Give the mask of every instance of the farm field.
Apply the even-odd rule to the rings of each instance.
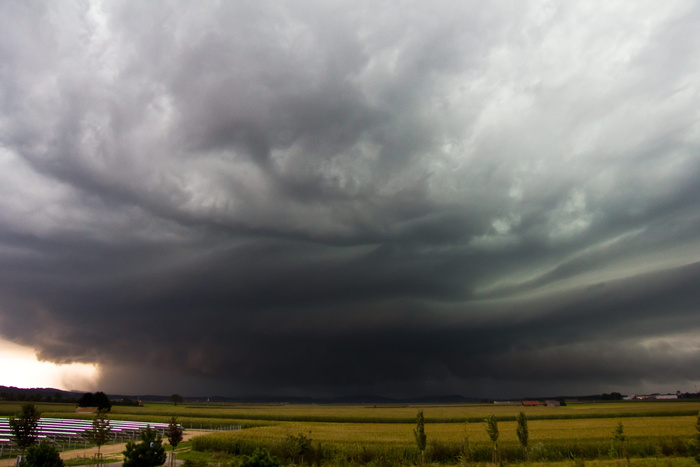
[[[148,403],[143,407],[113,406],[111,414],[139,421],[145,417],[155,417],[162,421],[173,415],[189,419],[204,420],[294,421],[392,423],[414,423],[417,411],[422,410],[428,422],[459,423],[466,421],[480,421],[490,414],[494,414],[501,419],[514,418],[520,411],[524,412],[530,420],[541,419],[619,418],[647,416],[661,416],[696,415],[700,409],[700,401],[686,402],[640,402],[581,404],[575,403],[560,407],[526,407],[518,405],[472,404],[448,405],[378,405],[374,406],[358,405],[242,404],[219,404],[201,403],[177,405],[162,403]],[[75,405],[63,403],[36,403],[39,410],[48,417],[84,418],[89,416],[75,414]],[[0,416],[9,416],[19,410],[20,402],[0,402]]]
[[[271,439],[282,440],[288,436],[302,433],[316,441],[324,442],[354,444],[358,443],[379,444],[385,443],[403,445],[410,447],[414,445],[413,424],[363,423],[291,422],[282,422],[276,425],[246,429],[234,434],[226,433],[224,435],[252,441],[263,439]],[[583,420],[560,420],[528,421],[530,439],[533,443],[542,440],[597,439],[608,440],[618,423],[618,419],[587,419]],[[695,432],[696,417],[643,417],[623,420],[623,424],[626,435],[631,438],[666,437],[692,437]],[[466,436],[471,442],[480,443],[489,441],[483,422],[458,424],[454,423],[428,423],[424,426],[428,438],[451,443],[462,443]],[[516,434],[516,422],[499,422],[500,442],[518,442]]]
[[[576,459],[595,460],[610,460],[616,456],[611,451],[613,432],[621,421],[624,427],[625,449],[633,458],[666,459],[668,466],[691,459],[692,441],[697,434],[696,425],[700,402],[643,402],[571,404],[561,407],[478,404],[450,405],[371,405],[214,404],[208,403],[174,405],[162,403],[147,404],[143,407],[113,407],[109,418],[127,420],[165,422],[173,415],[189,429],[224,429],[237,424],[246,429],[238,431],[220,431],[197,438],[192,443],[193,449],[205,453],[226,452],[228,456],[250,454],[256,447],[264,447],[274,454],[298,463],[315,461],[323,465],[412,465],[420,462],[413,433],[418,410],[425,414],[425,431],[428,441],[425,460],[437,465],[455,465],[468,459],[471,464],[490,461],[491,447],[483,419],[493,413],[499,418],[499,444],[503,460],[510,463],[524,461],[524,453],[516,435],[515,417],[522,411],[527,415],[531,461],[550,462]],[[36,403],[43,417],[72,418],[92,418],[88,415],[77,415],[72,404]],[[20,403],[0,402],[0,416],[12,415],[19,409]]]
[[[489,460],[491,446],[483,420],[489,413],[499,417],[500,444],[504,457],[512,461],[523,461],[523,452],[517,438],[515,416],[522,411],[528,416],[530,445],[534,456],[543,460],[580,459],[597,459],[609,457],[614,429],[622,422],[626,439],[625,447],[632,456],[656,458],[677,455],[688,455],[690,443],[696,433],[695,423],[700,406],[698,402],[632,402],[612,404],[573,404],[563,407],[524,407],[516,405],[472,405],[348,406],[287,406],[253,405],[224,408],[210,407],[219,417],[228,409],[240,419],[269,424],[231,433],[216,433],[194,441],[195,449],[236,453],[249,453],[255,446],[263,446],[282,457],[299,448],[298,444],[306,440],[313,447],[308,455],[359,465],[376,463],[390,458],[388,465],[410,465],[417,462],[414,432],[417,411],[423,411],[426,423],[425,430],[428,440],[427,459],[444,464],[456,463],[458,459],[465,460],[465,449],[476,463]]]

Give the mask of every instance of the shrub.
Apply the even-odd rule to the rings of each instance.
[[[20,467],[62,467],[64,464],[60,457],[59,453],[51,443],[43,439],[38,445],[34,445],[29,447],[26,455],[20,464]]]
[[[249,456],[244,456],[242,460],[239,464],[233,464],[239,467],[278,467],[280,464],[279,460],[274,456],[266,449],[262,448],[258,448]]]
[[[202,460],[192,460],[188,459],[184,461],[182,465],[185,467],[207,467],[208,463],[206,461]]]
[[[297,435],[288,435],[282,445],[283,457],[299,464],[310,463],[316,461],[318,457],[316,452],[313,447],[311,438],[307,437],[302,432]]]

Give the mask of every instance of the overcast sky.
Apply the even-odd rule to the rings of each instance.
[[[361,393],[401,396],[454,393],[482,397],[694,390],[700,378],[700,4],[694,1],[326,1],[16,1],[0,3],[0,339],[35,349],[42,361],[99,365],[101,377],[96,388],[110,393],[347,395]]]

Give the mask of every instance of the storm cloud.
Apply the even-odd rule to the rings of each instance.
[[[287,2],[3,2],[0,6],[0,311],[0,338],[33,347],[44,361],[99,363],[102,391],[133,393],[344,395],[369,392],[400,396],[455,393],[496,397],[640,389],[689,390],[700,380],[700,289],[700,6],[693,1],[645,2],[379,2],[305,1]]]

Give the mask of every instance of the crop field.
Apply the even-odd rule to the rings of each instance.
[[[186,404],[177,406],[153,403],[142,407],[113,407],[109,418],[126,420],[164,422],[174,415],[186,428],[223,430],[197,438],[191,443],[194,450],[206,452],[224,452],[231,456],[251,454],[256,447],[263,447],[279,457],[298,464],[313,463],[324,465],[413,465],[424,461],[439,465],[488,462],[492,453],[492,445],[485,428],[484,417],[493,414],[499,419],[499,451],[504,462],[524,462],[525,454],[517,438],[515,418],[520,411],[528,417],[530,459],[541,463],[577,459],[589,461],[618,458],[625,454],[635,458],[693,458],[700,401],[684,402],[643,402],[572,404],[561,407],[479,404],[447,405],[314,405],[280,404]],[[38,403],[37,407],[44,417],[87,418],[92,416],[75,414],[74,405]],[[423,460],[418,454],[413,431],[416,426],[416,415],[420,410],[424,413],[428,446]],[[20,403],[0,402],[0,416],[7,416],[19,411]],[[624,425],[625,445],[614,446],[613,433],[620,422]],[[232,425],[241,425],[244,430],[226,431]]]
[[[700,402],[627,402],[621,403],[573,404],[560,407],[526,407],[519,405],[472,404],[448,405],[378,405],[374,406],[358,405],[246,404],[218,404],[202,403],[178,405],[153,403],[140,407],[113,406],[111,413],[125,419],[140,421],[149,417],[156,421],[166,420],[173,415],[185,420],[191,419],[197,422],[225,420],[262,422],[266,421],[364,423],[414,423],[417,411],[423,410],[427,422],[440,423],[462,423],[466,421],[480,422],[488,415],[494,414],[501,420],[514,419],[520,411],[524,412],[529,420],[552,419],[621,418],[679,416],[695,416],[700,410]],[[90,415],[76,415],[74,404],[56,403],[36,403],[37,407],[44,416],[66,418],[90,418]],[[17,412],[21,405],[17,402],[0,402],[0,416],[8,416]]]
[[[291,434],[304,433],[315,441],[338,443],[402,444],[408,447],[415,443],[413,433],[414,425],[410,424],[366,423],[282,422],[272,426],[252,428],[233,434],[226,433],[226,435],[248,440],[269,439],[282,440]],[[541,440],[595,439],[610,439],[613,431],[618,423],[618,419],[586,419],[584,420],[548,420],[528,422],[530,439],[534,442]],[[623,420],[624,432],[629,438],[668,437],[692,437],[695,432],[696,417],[643,417]],[[428,439],[436,439],[444,442],[461,443],[466,437],[472,442],[489,442],[484,423],[427,423],[425,428]],[[516,422],[499,422],[500,440],[504,442],[518,442],[516,434]]]
[[[239,419],[268,424],[233,433],[222,432],[199,438],[192,444],[197,449],[207,451],[226,451],[233,454],[244,454],[261,445],[278,456],[300,462],[292,453],[301,449],[300,444],[308,440],[307,452],[308,462],[327,460],[329,465],[365,465],[369,464],[408,465],[419,463],[413,431],[418,411],[423,411],[428,442],[427,459],[434,463],[454,465],[461,461],[486,462],[491,458],[491,444],[485,428],[484,417],[494,413],[499,419],[499,443],[503,458],[511,462],[523,462],[524,453],[516,435],[516,415],[521,411],[527,414],[531,457],[541,461],[560,461],[566,459],[603,459],[628,454],[634,457],[690,456],[692,451],[700,402],[655,403],[641,402],[612,404],[573,404],[562,407],[526,407],[515,405],[464,405],[448,406],[428,405],[392,406],[307,406],[303,405],[214,407],[209,408],[220,416],[228,410]],[[613,432],[623,422],[625,441],[624,446],[613,446]]]

